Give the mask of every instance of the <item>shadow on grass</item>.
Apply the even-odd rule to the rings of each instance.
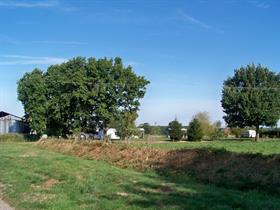
[[[157,166],[156,169],[157,173],[164,176],[176,176],[176,174],[186,174],[193,177],[203,183],[209,183],[228,188],[234,188],[240,190],[256,190],[279,194],[280,192],[280,155],[267,155],[265,156],[259,153],[257,154],[240,154],[227,151],[223,149],[214,149],[208,148],[206,149],[194,149],[190,150],[186,149],[182,150],[171,150],[165,155],[164,159],[157,163],[153,164]]]
[[[193,180],[186,177],[178,176],[174,178],[150,175],[150,180],[158,180],[155,182],[146,181],[136,182],[133,184],[123,186],[124,192],[130,195],[134,195],[134,198],[127,199],[127,205],[133,209],[133,207],[144,209],[212,209],[280,209],[280,199],[276,197],[264,195],[253,191],[249,192],[244,192],[236,190],[228,190],[210,185],[203,185],[195,183]],[[124,193],[119,195],[103,195],[102,197],[109,200],[115,200],[126,197]]]

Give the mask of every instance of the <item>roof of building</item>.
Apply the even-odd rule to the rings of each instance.
[[[20,119],[24,119],[23,118],[9,113],[2,111],[0,111],[0,118],[4,117],[9,115]]]

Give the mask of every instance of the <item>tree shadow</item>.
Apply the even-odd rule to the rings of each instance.
[[[110,200],[119,199],[123,199],[127,197],[126,202],[129,207],[133,209],[135,207],[143,209],[255,209],[280,209],[280,198],[273,196],[267,196],[254,192],[244,192],[236,190],[230,190],[210,185],[197,184],[195,181],[185,176],[169,177],[165,177],[151,174],[146,176],[149,178],[146,180],[123,185],[122,188],[126,194],[103,195],[102,197]]]
[[[279,194],[280,192],[280,155],[263,155],[259,153],[255,154],[235,153],[227,151],[223,149],[216,149],[206,148],[204,149],[194,149],[172,150],[167,153],[162,160],[154,163],[156,172],[161,175],[168,176],[175,173],[188,175],[203,183],[209,183],[228,188],[232,188],[240,190],[256,190]]]

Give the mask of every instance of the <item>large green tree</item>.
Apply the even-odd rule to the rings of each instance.
[[[238,127],[255,126],[257,134],[256,141],[259,137],[259,130],[260,126],[268,126],[275,125],[279,119],[280,115],[280,75],[271,71],[266,67],[260,65],[256,66],[251,64],[236,70],[233,76],[224,81],[221,104],[225,113],[224,119],[230,127]]]
[[[77,133],[81,131],[90,132],[94,131],[98,127],[107,127],[111,121],[127,115],[126,113],[132,113],[138,111],[140,104],[139,100],[144,97],[146,91],[146,87],[149,82],[144,77],[136,75],[131,66],[125,67],[120,58],[110,59],[105,58],[101,59],[76,57],[62,64],[50,66],[45,73],[41,73],[42,84],[44,84],[44,91],[41,96],[46,100],[41,104],[44,108],[44,114],[47,133],[53,135],[64,135],[72,133]],[[27,91],[32,81],[27,75],[34,74],[37,70],[34,71],[25,75],[18,83],[19,91],[18,90],[19,99],[24,105],[30,103],[30,99],[36,96],[34,91]],[[24,107],[27,114],[37,115],[36,112],[30,111]],[[35,100],[31,107],[40,105]],[[28,98],[23,96],[29,95]]]

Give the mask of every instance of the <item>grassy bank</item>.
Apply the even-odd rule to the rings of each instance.
[[[271,193],[280,193],[280,155],[267,155],[247,153],[248,154],[228,152],[224,149],[202,148],[190,149],[172,150],[156,149],[149,146],[135,147],[135,145],[119,144],[109,144],[90,142],[76,142],[61,140],[47,140],[45,141],[40,141],[38,145],[58,152],[89,159],[106,161],[106,162],[119,167],[136,169],[142,171],[149,170],[153,170],[162,175],[167,176],[188,175],[204,183],[210,183],[229,188],[248,190],[254,190],[265,191]]]
[[[0,175],[1,190],[5,199],[18,209],[99,209],[201,209],[280,209],[280,197],[273,195],[268,195],[253,191],[244,192],[237,190],[231,190],[204,184],[199,184],[185,176],[178,176],[171,178],[160,176],[153,172],[136,172],[132,170],[117,168],[102,161],[88,160],[81,158],[64,155],[39,148],[32,143],[1,143],[0,150]]]

